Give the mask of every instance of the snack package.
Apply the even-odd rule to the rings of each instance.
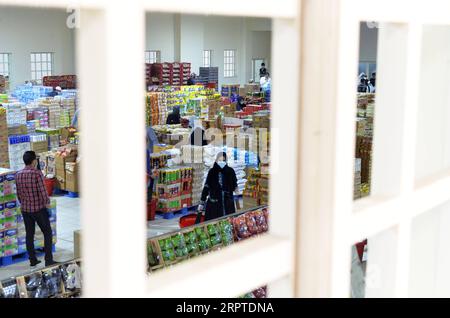
[[[268,230],[268,226],[266,218],[264,215],[265,214],[261,211],[256,211],[254,215],[255,221],[256,221],[256,225],[258,229],[258,233],[262,233],[267,231]]]
[[[171,237],[172,243],[173,247],[174,245],[175,253],[177,258],[181,258],[186,257],[189,253],[183,234],[179,233]]]
[[[64,286],[65,290],[73,292],[77,290],[81,290],[81,271],[80,266],[76,263],[72,263],[68,264],[65,264],[60,267],[62,279]]]
[[[232,222],[233,222],[233,226],[238,240],[246,239],[252,235],[249,231],[246,220],[245,215],[240,215],[242,216],[235,217]]]
[[[31,274],[25,278],[27,292],[29,298],[47,298],[48,296],[47,292],[46,291],[44,292],[42,276],[40,272],[36,273]]]
[[[226,246],[231,244],[234,243],[233,227],[232,226],[231,222],[228,220],[224,220],[219,222],[219,226],[223,244]]]
[[[255,213],[253,212],[249,212],[245,214],[245,217],[248,228],[248,231],[252,234],[250,235],[254,235],[258,234],[259,231],[257,225],[256,226]]]

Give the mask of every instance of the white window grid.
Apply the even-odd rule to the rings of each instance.
[[[145,51],[145,63],[160,63],[161,61],[161,51],[157,50],[148,50],[150,51]]]
[[[0,75],[6,76],[10,76],[11,58],[11,54],[9,53],[0,53]]]
[[[44,76],[51,76],[53,73],[54,53],[50,52],[33,52],[30,54],[31,70],[31,80],[41,81]]]
[[[128,156],[123,150],[125,146],[133,153],[144,153],[145,147],[136,136],[145,134],[144,128],[134,123],[144,121],[144,107],[130,107],[127,116],[123,117],[122,91],[130,92],[128,103],[141,106],[142,66],[139,62],[143,46],[144,31],[143,10],[203,14],[229,15],[229,0],[186,2],[182,0],[158,2],[143,0],[134,4],[100,0],[81,5],[81,18],[89,28],[80,28],[77,42],[82,105],[92,111],[82,114],[86,135],[96,135],[108,131],[106,140],[100,144],[88,138],[81,146],[87,164],[82,169],[82,218],[83,230],[84,296],[110,296],[233,296],[270,282],[270,296],[349,297],[350,246],[359,240],[394,227],[394,241],[383,247],[392,249],[410,240],[409,224],[413,217],[449,200],[450,176],[444,174],[430,183],[415,187],[411,164],[406,158],[414,158],[414,143],[406,131],[415,131],[417,103],[414,93],[418,80],[417,54],[420,46],[420,30],[423,23],[450,25],[449,3],[441,0],[414,1],[360,0],[337,1],[319,0],[287,0],[282,6],[273,1],[250,0],[240,3],[240,16],[273,17],[273,78],[278,81],[273,90],[273,103],[284,107],[273,107],[272,124],[279,129],[271,135],[273,152],[286,149],[286,153],[271,162],[271,227],[268,235],[238,244],[213,254],[192,260],[146,278],[145,231],[145,182],[139,177],[145,173],[144,159],[139,156]],[[352,193],[355,100],[354,87],[354,71],[357,65],[358,26],[360,21],[388,22],[385,34],[380,35],[380,45],[400,29],[394,38],[401,39],[390,52],[402,51],[408,72],[408,83],[415,83],[398,91],[388,86],[389,79],[400,63],[388,54],[378,60],[377,128],[386,124],[387,100],[399,102],[403,111],[395,116],[407,129],[395,129],[390,133],[400,138],[403,147],[399,147],[402,168],[394,176],[395,182],[390,183],[376,175],[390,157],[383,139],[384,130],[375,129],[372,197],[352,203]],[[392,290],[384,290],[382,294],[404,295],[407,282],[405,274],[398,275],[409,255],[409,249],[404,247],[394,260],[383,259],[369,250],[369,266],[374,259],[396,273]],[[70,0],[47,0],[48,7],[64,8],[70,4]],[[117,174],[115,169],[125,161],[129,163],[130,171],[126,174]],[[0,0],[3,5],[31,4],[25,0]],[[125,47],[116,39],[132,36],[129,46]],[[111,121],[118,121],[125,129],[111,129]],[[113,155],[107,166],[102,159],[105,152]],[[135,212],[123,219],[124,206]],[[287,141],[277,136],[301,136]],[[292,69],[300,69],[301,83]],[[302,70],[299,61],[299,46],[302,50]],[[127,67],[118,69],[126,56]],[[103,34],[105,41],[98,41],[98,33]],[[123,261],[123,250],[127,250],[127,261]],[[300,83],[300,108],[297,102]],[[102,120],[107,112],[109,121]],[[301,11],[303,19],[298,25]],[[131,183],[135,187],[122,187]],[[403,68],[400,73],[406,79]],[[93,56],[92,47],[97,48]],[[130,23],[121,24],[124,19]]]
[[[202,55],[202,62],[203,67],[211,67],[212,65],[212,50],[203,50]]]
[[[224,77],[226,78],[235,77],[236,75],[236,50],[234,49],[228,49],[224,50]]]

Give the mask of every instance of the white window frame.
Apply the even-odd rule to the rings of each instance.
[[[82,25],[77,34],[77,54],[82,106],[90,111],[81,113],[85,136],[107,135],[101,144],[94,138],[86,138],[81,145],[84,160],[90,164],[83,165],[81,183],[83,194],[82,206],[84,283],[84,297],[184,297],[188,296],[233,297],[269,282],[269,296],[348,297],[350,282],[350,248],[355,242],[393,228],[394,237],[385,248],[392,249],[405,244],[393,259],[384,259],[376,252],[381,240],[375,239],[369,250],[369,268],[373,259],[392,274],[394,283],[376,291],[369,291],[369,295],[405,295],[407,284],[409,260],[410,225],[412,218],[450,199],[450,175],[443,174],[433,182],[416,187],[410,158],[414,157],[413,133],[416,129],[418,66],[421,24],[450,24],[450,3],[440,0],[415,1],[361,0],[286,0],[283,4],[270,0],[224,0],[187,2],[183,0],[121,2],[96,0],[80,3]],[[128,156],[145,152],[144,142],[135,136],[145,135],[144,126],[135,124],[144,121],[142,58],[144,31],[144,11],[230,15],[229,8],[238,6],[240,16],[273,17],[272,72],[274,80],[272,118],[272,153],[283,152],[283,156],[275,156],[271,162],[270,233],[179,265],[150,276],[146,276],[145,173],[144,156]],[[355,70],[358,62],[359,21],[391,22],[380,36],[379,47],[376,127],[391,126],[393,118],[386,116],[392,102],[398,104],[401,110],[394,116],[406,129],[391,128],[387,138],[385,129],[375,129],[375,145],[372,196],[353,203],[353,176],[356,100],[354,89]],[[389,182],[377,172],[392,169],[386,164],[393,155],[399,156],[401,168],[393,175],[394,182]],[[46,6],[65,9],[72,0],[46,0]],[[392,43],[391,52],[402,52],[407,58],[399,62],[395,55],[382,51],[383,43]],[[28,0],[0,0],[1,5],[38,5]],[[399,89],[391,81],[398,70],[403,77],[397,81],[410,84]],[[128,93],[127,103],[136,106],[127,108],[127,116],[123,116],[123,90]],[[401,146],[393,153],[389,153],[386,139],[391,139]],[[127,173],[116,173],[124,161],[128,163]],[[128,38],[130,44],[125,47],[117,38]],[[123,215],[124,207],[133,213]]]
[[[211,50],[203,50],[202,53],[202,66],[205,67],[212,67],[212,57],[213,51]]]
[[[7,76],[10,78],[11,78],[11,58],[12,54],[10,53],[6,53],[2,52],[1,54],[0,52],[0,75]],[[5,60],[6,57],[6,62]]]
[[[161,61],[161,51],[159,50],[148,50],[146,51],[145,52],[145,63],[160,63]]]
[[[225,49],[223,53],[224,56],[223,73],[224,78],[232,78],[237,76],[237,71],[236,73],[237,65],[237,60],[236,62],[237,56],[237,50],[235,49]]]
[[[49,76],[53,75],[54,71],[54,52],[30,52],[31,75],[31,80],[34,80],[40,82],[44,76]]]

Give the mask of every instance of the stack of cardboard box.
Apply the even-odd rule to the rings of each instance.
[[[75,163],[77,159],[77,147],[74,145],[69,145],[59,148],[55,155],[55,162],[56,184],[56,188],[63,190],[67,190],[67,186],[66,165],[68,163]],[[73,175],[78,171],[75,164],[75,168],[69,165],[69,176],[73,181]],[[71,186],[75,185],[72,182]]]

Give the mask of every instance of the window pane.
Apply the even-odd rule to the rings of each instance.
[[[35,62],[40,62],[41,61],[41,57],[40,54],[36,54],[35,60],[37,61]]]
[[[31,62],[34,62],[35,60],[35,55],[33,54],[31,54]]]

